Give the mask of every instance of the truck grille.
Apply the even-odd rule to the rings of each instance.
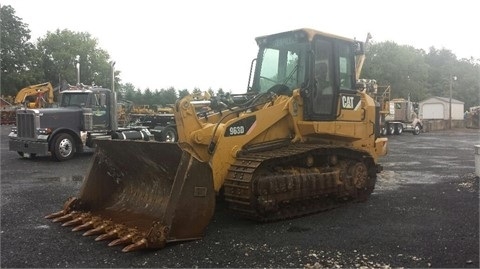
[[[17,116],[17,133],[18,137],[33,138],[35,137],[35,131],[34,114],[28,113],[17,113],[16,118]]]

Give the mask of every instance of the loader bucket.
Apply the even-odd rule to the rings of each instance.
[[[200,162],[189,153],[181,149],[178,144],[142,141],[114,140],[98,140],[96,150],[88,174],[84,181],[78,198],[68,198],[62,211],[45,216],[56,222],[62,222],[64,226],[74,226],[73,231],[85,230],[84,236],[97,235],[96,240],[112,240],[108,246],[127,245],[122,251],[126,252],[146,248],[162,248],[169,242],[199,239],[203,234],[214,212],[215,198],[211,167],[206,163]]]

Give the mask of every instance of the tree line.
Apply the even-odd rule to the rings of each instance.
[[[447,49],[437,49],[434,47],[430,47],[428,52],[408,45],[399,45],[393,42],[387,41],[388,42],[373,43],[367,49],[367,56],[365,62],[362,76],[365,78],[372,78],[376,79],[379,85],[390,85],[392,89],[392,98],[406,98],[409,96],[414,101],[420,101],[433,96],[446,97],[450,97],[450,85],[452,88],[452,97],[465,103],[465,108],[480,105],[480,59],[468,58],[457,59],[456,55]]]
[[[121,70],[116,70],[112,77],[113,63],[108,52],[99,47],[98,40],[85,32],[74,32],[67,29],[48,32],[33,44],[28,26],[16,15],[13,6],[0,6],[1,52],[2,56],[1,71],[1,94],[13,96],[23,87],[48,81],[57,87],[65,81],[75,85],[77,81],[77,64],[79,64],[82,81],[105,86],[112,85],[112,80],[121,97],[136,104],[155,105],[165,105],[174,103],[178,99],[190,93],[189,89],[177,89],[173,87],[166,89],[138,89],[131,83],[122,83]],[[400,45],[390,41],[368,44],[366,51],[367,55],[362,74],[363,78],[376,79],[379,85],[390,85],[392,89],[392,97],[406,98],[410,96],[413,101],[420,101],[432,96],[449,97],[451,84],[453,98],[465,102],[465,108],[480,105],[480,59],[466,58],[459,59],[448,49],[431,47],[428,52],[409,45]],[[201,89],[191,89],[191,93],[198,93]],[[216,91],[223,92],[223,88]]]

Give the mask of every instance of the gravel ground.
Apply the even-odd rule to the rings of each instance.
[[[389,138],[389,154],[381,160],[385,170],[379,176],[375,191],[367,202],[350,204],[336,209],[292,220],[261,224],[242,219],[230,214],[221,203],[217,204],[215,215],[202,240],[172,244],[161,250],[121,253],[121,247],[108,247],[106,242],[99,242],[44,219],[44,215],[58,211],[68,197],[78,193],[92,156],[91,152],[84,153],[69,161],[61,163],[51,161],[48,157],[40,157],[34,160],[20,159],[16,153],[8,151],[8,138],[9,126],[1,126],[1,268],[67,268],[185,267],[218,268],[301,267],[305,268],[342,267],[386,268],[393,267],[434,267],[479,268],[479,178],[474,175],[474,154],[473,145],[480,144],[480,134],[477,130],[463,129],[426,133],[415,136],[407,133]]]

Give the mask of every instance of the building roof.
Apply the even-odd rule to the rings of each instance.
[[[423,103],[430,102],[436,100],[437,100],[444,103],[448,103],[450,102],[450,98],[445,97],[441,97],[436,96],[429,98],[422,101],[419,103]],[[453,98],[451,100],[452,103],[459,104],[464,104],[464,102],[457,100]]]

